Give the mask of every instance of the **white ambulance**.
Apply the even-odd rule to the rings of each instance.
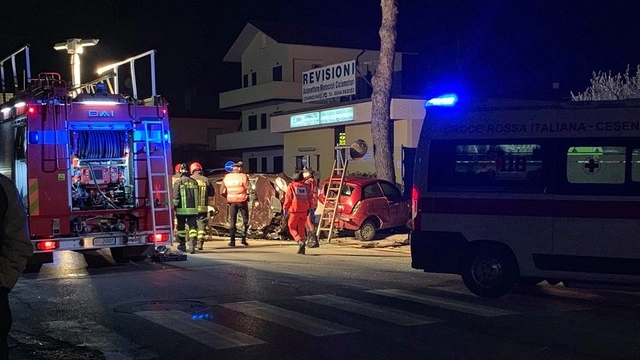
[[[540,103],[505,102],[476,104],[472,106],[428,107],[416,155],[412,196],[412,230],[410,235],[412,267],[430,272],[459,274],[470,291],[481,297],[500,297],[516,285],[537,283],[545,280],[552,284],[563,282],[565,286],[591,287],[615,284],[616,288],[632,289],[640,284],[640,101],[602,102]]]

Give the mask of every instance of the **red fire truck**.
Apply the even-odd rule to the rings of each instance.
[[[154,253],[157,246],[171,244],[173,222],[169,179],[172,166],[170,136],[166,101],[155,93],[155,50],[99,69],[108,74],[87,83],[65,82],[59,73],[47,72],[31,78],[29,46],[26,46],[0,61],[0,74],[2,78],[2,96],[0,108],[0,171],[14,180],[28,210],[29,231],[35,252],[30,264],[32,270],[39,269],[43,263],[53,262],[53,253],[64,250],[81,251],[109,248],[115,262],[140,261]],[[151,59],[144,69],[151,75],[151,98],[139,99],[136,77],[136,61],[143,58]],[[132,94],[119,93],[118,73],[121,65],[130,65],[128,84]],[[14,79],[6,79],[4,66],[10,60]],[[21,72],[16,64],[25,65]]]

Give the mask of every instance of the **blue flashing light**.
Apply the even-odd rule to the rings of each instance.
[[[433,98],[429,100],[425,103],[425,107],[435,106],[450,107],[454,106],[457,102],[458,98],[456,94],[445,94],[440,96]]]
[[[39,144],[39,132],[35,131],[30,131],[29,134],[29,144]]]

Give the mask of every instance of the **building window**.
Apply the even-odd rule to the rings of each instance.
[[[249,126],[248,129],[249,131],[256,130],[257,130],[257,115],[250,115],[248,118],[248,122]]]
[[[257,165],[257,158],[249,158],[249,173],[256,173],[258,172]]]
[[[278,66],[273,67],[272,73],[273,81],[281,81],[283,80],[282,75],[283,77],[282,70],[282,65],[278,65]]]
[[[264,113],[262,114],[261,115],[261,123],[260,128],[262,129],[266,129],[267,127],[267,115],[268,114]]]
[[[273,169],[274,173],[282,173],[283,171],[283,156],[275,156],[273,160],[274,164],[273,165]]]
[[[243,87],[247,87],[249,86],[248,79],[248,74],[244,74],[246,75],[243,75],[243,82],[242,87],[245,88]]]
[[[266,173],[267,171],[267,159],[266,157],[262,157],[261,160],[261,172]]]
[[[251,85],[253,86],[257,84],[257,74],[258,73],[254,72],[252,73],[251,74]]]
[[[338,146],[346,146],[346,128],[343,124],[339,126],[335,126],[334,129],[334,143]]]

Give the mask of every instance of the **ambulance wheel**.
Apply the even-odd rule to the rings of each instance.
[[[356,239],[363,241],[370,241],[374,239],[376,234],[376,228],[374,223],[370,220],[365,220],[360,227],[360,228],[355,231],[355,235]]]
[[[465,257],[463,261],[461,272],[463,280],[467,288],[473,293],[481,297],[488,298],[497,298],[507,293],[514,287],[518,280],[519,274],[517,263],[514,256],[509,250],[501,246],[493,245],[484,245],[473,247]]]

